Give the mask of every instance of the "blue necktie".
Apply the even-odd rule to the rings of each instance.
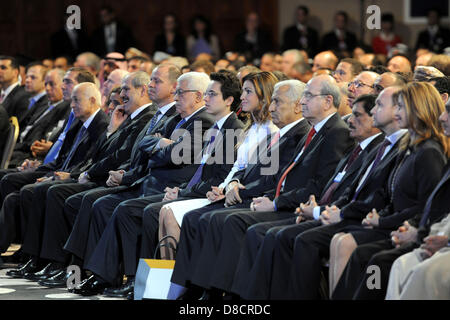
[[[61,170],[63,171],[67,169],[72,158],[75,153],[82,138],[83,137],[86,130],[86,127],[83,125],[80,129],[74,143],[73,144],[68,156],[67,157],[62,166]]]
[[[36,101],[33,97],[32,99],[31,97],[30,102],[28,106],[28,110],[29,110],[33,107],[36,102]]]
[[[66,134],[70,127],[75,117],[73,112],[71,112],[68,119],[67,123],[63,131],[59,136],[58,139],[53,145],[47,154],[44,160],[44,164],[54,161],[57,157],[64,141]]]
[[[189,182],[187,186],[187,188],[189,188],[196,184],[200,181],[202,174],[203,168],[206,162],[207,161],[202,161],[195,173]],[[205,146],[206,154],[210,154],[212,151],[212,147],[214,142],[219,128],[218,128],[217,124],[212,128],[215,129],[207,145]]]
[[[161,112],[162,111],[158,110],[155,115],[154,115],[146,132],[146,135],[150,134],[150,133],[156,125],[158,121],[158,118],[161,113]]]
[[[186,121],[185,119],[182,119],[176,126],[174,130],[175,130],[182,126]]]

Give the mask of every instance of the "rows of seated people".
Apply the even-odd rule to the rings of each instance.
[[[386,66],[368,66],[356,58],[338,59],[331,50],[315,54],[312,66],[300,50],[286,50],[278,67],[273,54],[269,72],[248,64],[236,70],[226,68],[230,61],[221,58],[216,65],[202,59],[187,67],[180,59],[170,58],[145,70],[146,58],[125,58],[121,53],[110,53],[96,66],[98,57],[91,53],[80,54],[74,67],[50,69],[40,61],[27,65],[24,87],[20,84],[19,65],[14,57],[0,56],[1,113],[19,118],[20,133],[8,169],[0,170],[0,252],[5,253],[13,242],[22,245],[13,256],[1,256],[0,264],[16,264],[6,275],[33,281],[44,287],[65,287],[70,276],[66,266],[77,265],[82,271],[82,283],[69,291],[78,294],[132,298],[139,258],[175,259],[171,281],[183,287],[179,300],[263,299],[449,299],[448,277],[450,224],[449,211],[450,168],[447,163],[450,152],[449,56],[437,55],[412,69],[410,60],[404,55],[393,56]],[[381,276],[375,291],[369,284],[373,264],[379,267]]]

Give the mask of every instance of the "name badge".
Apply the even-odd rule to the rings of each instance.
[[[346,172],[344,171],[340,172],[336,175],[336,176],[334,180],[334,182],[340,183],[342,179]]]

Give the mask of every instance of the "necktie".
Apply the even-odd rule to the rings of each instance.
[[[73,144],[68,156],[67,157],[63,164],[61,169],[62,171],[66,170],[69,166],[69,164],[78,147],[79,144],[86,131],[86,127],[82,126],[79,131],[74,143]]]
[[[202,171],[204,166],[206,162],[206,160],[204,161],[202,160],[201,164],[200,164],[195,173],[189,182],[187,186],[188,189],[200,181],[202,175]],[[207,155],[211,154],[213,146],[214,140],[215,142],[216,135],[219,129],[217,125],[217,124],[212,128],[215,129],[213,134],[210,139],[210,140],[206,146],[205,145],[206,153]]]
[[[146,132],[146,135],[150,134],[151,130],[152,131],[156,124],[157,124],[159,115],[161,115],[161,111],[159,110],[158,110],[155,115],[154,115]]]
[[[447,182],[450,178],[450,167],[445,174],[444,175],[444,176],[435,188],[428,198],[424,208],[423,214],[419,224],[419,228],[424,226],[428,223],[429,217],[431,210],[432,203],[434,199],[435,194],[437,193],[443,184]]]
[[[34,105],[36,101],[33,97],[32,99],[31,97],[30,102],[28,106],[28,110],[30,110]]]
[[[278,131],[274,136],[271,141],[268,147],[269,150],[280,138],[280,131]]]
[[[5,95],[3,91],[0,95],[0,103],[2,103],[4,99]]]
[[[65,137],[65,136],[71,125],[75,117],[73,112],[71,112],[68,119],[67,123],[63,131],[59,136],[57,141],[53,144],[46,156],[44,160],[44,164],[54,161],[57,157],[64,141]]]
[[[378,150],[377,154],[371,168],[369,172],[365,177],[364,181],[361,183],[360,183],[359,187],[356,191],[354,195],[353,200],[355,200],[359,194],[359,193],[362,188],[362,186],[364,183],[366,181],[377,166],[382,158],[383,155],[386,149],[391,143],[388,139],[385,139],[383,143]]]
[[[292,169],[293,168],[300,157],[298,156],[297,156],[292,164],[285,170],[280,179],[277,185],[276,193],[276,197],[278,197],[280,195],[282,186],[285,179],[286,179],[287,175]],[[315,127],[312,127],[308,135],[303,148],[302,150],[304,151],[310,143],[316,132],[314,128]],[[301,154],[300,152],[299,155]]]
[[[321,198],[318,203],[320,206],[329,204],[334,193],[340,182],[334,181],[328,188],[325,192]],[[343,170],[345,172],[347,168],[349,168],[351,165],[356,159],[358,157],[362,150],[359,144],[354,150],[348,160]]]
[[[175,130],[182,126],[186,121],[185,119],[182,119],[176,126],[174,130]]]

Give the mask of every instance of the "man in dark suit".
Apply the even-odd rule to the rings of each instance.
[[[245,190],[240,190],[241,198],[253,198],[249,209],[226,209],[209,212],[209,222],[201,251],[192,280],[193,284],[206,288],[214,288],[229,292],[231,288],[234,273],[238,260],[241,248],[240,244],[244,237],[246,229],[255,223],[289,218],[293,216],[298,203],[306,201],[311,191],[320,193],[333,173],[340,159],[353,148],[354,142],[349,136],[348,128],[336,112],[340,102],[340,93],[335,81],[331,76],[319,76],[309,80],[301,101],[303,115],[313,126],[308,135],[298,144],[290,163],[288,167],[284,168],[275,175],[269,176],[263,176],[258,180],[245,186]],[[214,261],[214,268],[209,271],[204,266],[205,260]],[[327,153],[326,157],[320,156]]]
[[[317,31],[311,27],[307,26],[307,22],[309,10],[306,6],[301,5],[297,7],[296,14],[296,21],[295,25],[286,28],[283,34],[283,40],[282,51],[290,49],[294,49],[305,50],[309,56],[314,56],[318,50],[319,44],[319,37]]]
[[[335,15],[334,19],[335,25],[335,29],[328,33],[323,36],[321,46],[322,50],[330,50],[341,53],[342,56],[347,57],[351,57],[351,53],[352,53],[357,44],[357,39],[354,33],[346,30],[348,22],[348,16],[346,12],[342,11],[338,11]]]
[[[256,12],[252,12],[247,15],[246,21],[246,30],[241,32],[236,35],[235,40],[235,47],[236,51],[245,55],[247,61],[252,61],[253,59],[261,57],[265,52],[272,50],[272,41],[270,36],[265,30],[260,27],[259,16]]]
[[[102,23],[102,26],[95,30],[92,36],[91,43],[94,52],[100,56],[104,56],[108,53],[113,52],[125,53],[127,49],[134,46],[135,42],[131,30],[116,19],[116,14],[113,8],[109,6],[103,6],[100,10],[100,19]]]
[[[450,189],[450,165],[448,162],[446,167],[443,171],[443,176],[441,180],[437,185],[428,198],[423,211],[413,218],[406,221],[398,230],[391,233],[393,239],[378,241],[359,246],[352,255],[331,298],[335,299],[384,299],[386,292],[390,270],[393,263],[396,259],[402,255],[412,251],[417,248],[422,244],[423,240],[430,232],[431,225],[440,221],[448,214],[449,203],[448,196]],[[380,289],[376,290],[369,290],[366,285],[369,274],[365,273],[369,265],[376,265],[380,267],[381,273]],[[444,129],[444,134],[450,137],[450,103],[447,101],[445,110],[439,118],[441,124]]]
[[[390,87],[382,91],[371,112],[374,118],[374,125],[387,135],[380,147],[372,151],[375,155],[374,160],[363,165],[358,179],[334,202],[332,207],[327,207],[320,215],[321,226],[310,226],[308,222],[299,225],[303,229],[298,231],[296,235],[290,235],[290,239],[285,239],[281,245],[293,245],[293,251],[288,289],[283,292],[272,293],[272,298],[307,299],[313,299],[318,297],[318,293],[322,259],[328,258],[331,239],[341,228],[354,224],[360,225],[363,218],[374,208],[378,210],[386,206],[388,199],[386,195],[386,182],[392,169],[395,165],[398,154],[398,146],[406,131],[399,129],[399,125],[394,116],[395,103],[392,97],[397,91],[399,87]]]
[[[46,202],[47,194],[50,188],[55,188],[69,195],[94,187],[106,181],[109,170],[114,169],[128,159],[136,137],[151,117],[149,110],[150,101],[147,94],[147,85],[150,76],[143,72],[137,72],[127,76],[122,83],[122,93],[127,102],[113,113],[108,131],[102,132],[93,152],[84,166],[70,172],[68,178],[40,184],[34,187],[32,194],[27,194],[26,198],[21,199],[22,213],[28,217],[27,233],[22,247],[27,254],[38,257],[42,249],[46,250],[47,246],[41,246],[44,234],[43,227],[46,214],[49,210],[45,209],[54,207],[50,200]],[[38,281],[44,277],[60,273],[64,263],[50,263],[42,270],[32,274],[25,274],[25,278]],[[50,221],[53,229],[48,232],[59,232],[61,225],[56,226],[54,221]],[[119,130],[112,122],[122,121]],[[75,183],[76,179],[87,180],[83,183]],[[124,110],[126,121],[119,110]],[[40,259],[41,264],[45,261]],[[50,242],[49,246],[55,244]]]
[[[246,299],[269,299],[272,284],[281,290],[286,289],[289,273],[289,265],[286,261],[285,254],[289,255],[290,247],[281,247],[276,249],[284,249],[288,252],[274,250],[279,231],[293,230],[294,233],[303,220],[316,220],[315,224],[319,227],[318,214],[328,205],[337,200],[342,193],[349,187],[358,176],[361,165],[367,161],[371,161],[368,157],[371,151],[381,143],[384,137],[377,128],[373,127],[373,121],[370,111],[374,106],[376,95],[364,95],[355,100],[352,115],[349,119],[350,136],[356,140],[358,144],[355,149],[339,162],[333,175],[316,201],[315,195],[311,195],[308,202],[300,205],[300,217],[294,217],[284,220],[256,224],[247,230],[245,241],[233,282],[231,291]],[[274,253],[283,255],[275,257]]]
[[[35,141],[47,140],[53,129],[57,126],[59,121],[64,121],[68,116],[70,112],[70,103],[63,100],[62,83],[64,72],[59,69],[53,69],[46,74],[45,79],[45,85],[47,94],[38,100],[32,108],[26,118],[29,124],[21,131],[18,142],[15,147],[10,165],[11,169],[20,166],[24,160],[33,158],[31,147]],[[30,86],[29,84],[31,80],[28,79],[33,76],[27,74],[26,86]],[[44,99],[42,106],[38,103]],[[30,105],[34,102],[31,98]]]
[[[150,154],[146,171],[141,171],[146,175],[140,177],[132,183],[130,187],[126,187],[118,192],[100,198],[93,204],[90,212],[91,220],[88,234],[82,229],[73,229],[71,233],[81,233],[83,238],[87,239],[86,247],[81,249],[82,253],[76,255],[88,261],[107,223],[115,208],[122,202],[129,199],[162,193],[165,187],[173,188],[189,180],[197,169],[194,163],[195,153],[198,148],[198,133],[203,134],[213,123],[212,117],[206,113],[203,103],[203,95],[209,82],[209,77],[204,73],[190,72],[179,77],[175,94],[176,110],[180,113],[168,122],[163,134],[155,138],[144,138],[140,143],[140,149]],[[88,294],[97,293],[106,283],[100,284],[96,277],[91,277],[80,288],[79,293]],[[107,185],[118,185],[124,182],[125,174],[121,173],[119,182],[116,174],[110,174]],[[81,251],[78,247],[76,252]],[[195,136],[193,130],[197,131]]]
[[[15,115],[20,123],[24,119],[29,103],[29,95],[20,84],[18,79],[19,75],[19,63],[15,58],[7,56],[0,56],[0,85],[1,89],[0,94],[0,102],[8,113],[10,117]]]
[[[235,146],[238,140],[236,134],[244,126],[233,112],[239,105],[241,90],[239,79],[230,72],[211,73],[211,81],[205,94],[205,103],[206,111],[215,118],[215,125],[212,130],[210,139],[206,140],[202,151],[198,158],[200,163],[194,175],[184,188],[178,187],[166,189],[166,194],[162,193],[158,195],[143,198],[128,200],[120,204],[116,209],[87,265],[87,269],[111,284],[115,283],[118,276],[121,276],[120,267],[121,257],[123,256],[124,271],[127,276],[127,283],[118,288],[109,288],[104,295],[125,297],[134,289],[134,277],[137,266],[139,247],[138,240],[141,228],[142,215],[146,206],[159,197],[157,201],[174,199],[175,197],[185,199],[199,197],[203,197],[210,188],[223,180],[231,169],[235,159],[236,151]],[[125,220],[129,223],[125,229],[120,227]],[[106,261],[101,258],[105,254],[111,258]],[[127,239],[119,234],[126,233],[128,235]],[[208,159],[216,159],[210,164]],[[228,154],[232,151],[232,157]],[[114,249],[120,247],[119,251]]]
[[[450,29],[440,26],[440,14],[439,10],[435,9],[430,9],[427,14],[428,24],[427,29],[420,32],[418,36],[415,49],[416,51],[421,48],[425,48],[435,53],[442,53],[444,49],[450,45]]]
[[[12,201],[19,202],[32,197],[36,188],[52,181],[61,181],[70,177],[70,172],[80,170],[96,150],[96,142],[100,134],[104,132],[107,126],[107,118],[103,111],[100,109],[101,97],[100,93],[95,85],[91,83],[83,83],[76,86],[72,93],[72,101],[71,106],[74,112],[75,117],[79,120],[77,124],[68,131],[65,142],[73,142],[66,148],[62,147],[63,154],[60,160],[40,167],[31,176],[30,181],[33,177],[39,177],[34,184],[28,184],[22,187],[19,192],[15,192],[7,197],[4,202],[4,208],[7,203]],[[22,277],[29,272],[35,272],[40,266],[34,257],[19,269],[12,270],[7,274],[13,277]],[[21,215],[21,221],[22,225],[27,226],[29,215],[33,208],[22,206]],[[25,238],[24,244],[28,244],[31,247],[36,244],[25,242],[29,232],[24,234]],[[28,247],[22,246],[23,253],[31,253]],[[6,176],[2,180],[2,184],[8,181],[6,178],[10,175],[15,175],[15,172]],[[40,170],[41,167],[47,171]]]
[[[87,236],[81,232],[70,232],[74,230],[86,230],[89,226],[91,217],[89,214],[92,204],[99,198],[125,189],[135,181],[131,179],[125,179],[116,187],[119,177],[139,176],[139,172],[144,171],[150,154],[140,149],[142,141],[146,138],[152,137],[157,140],[156,134],[161,134],[166,127],[169,120],[176,116],[175,104],[173,100],[177,79],[181,74],[180,70],[173,65],[163,64],[154,69],[148,85],[148,96],[159,109],[152,119],[139,133],[132,148],[130,158],[113,170],[108,173],[116,178],[114,185],[108,182],[107,185],[79,192],[83,187],[77,184],[71,186],[79,193],[70,196],[69,187],[63,190],[53,188],[49,189],[49,205],[53,208],[46,211],[49,215],[48,221],[52,220],[56,223],[46,222],[44,241],[61,244],[67,242],[64,251],[62,245],[54,246],[43,246],[42,256],[47,259],[60,262],[68,261],[68,252],[73,254],[72,263],[80,266],[84,265],[80,259],[84,254],[87,240]],[[61,286],[61,275],[57,275],[54,279],[46,279],[45,286]],[[58,232],[53,232],[53,225],[64,225]],[[176,125],[171,125],[172,130]]]
[[[2,105],[0,105],[0,136],[5,137],[5,139],[1,139],[0,142],[0,155],[3,156],[6,139],[9,133],[10,127],[8,114]]]

